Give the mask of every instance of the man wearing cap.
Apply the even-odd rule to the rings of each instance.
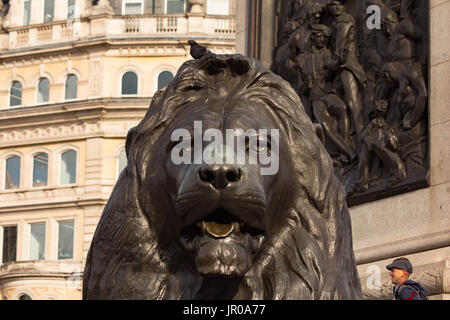
[[[385,267],[390,270],[389,274],[391,277],[393,285],[394,283],[393,296],[393,300],[424,300],[423,296],[426,297],[427,293],[426,291],[420,283],[408,279],[413,270],[412,266],[410,262],[407,258],[397,258],[390,264]]]

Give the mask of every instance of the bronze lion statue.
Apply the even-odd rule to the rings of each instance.
[[[310,121],[299,98],[289,84],[254,60],[240,55],[216,55],[194,43],[194,59],[183,63],[171,84],[156,93],[145,117],[127,136],[126,148],[128,163],[121,175],[102,214],[87,257],[83,286],[83,299],[362,299],[362,292],[356,268],[352,244],[351,222],[342,185],[334,174],[332,160],[323,146],[321,128]],[[175,164],[172,157],[176,144],[171,138],[174,131],[181,128],[186,132],[193,132],[195,121],[201,121],[203,129],[277,129],[280,139],[256,144],[256,152],[264,150],[278,159],[278,169],[275,174],[261,175],[261,163],[227,164],[199,162]],[[252,152],[254,145],[245,147],[246,152]]]

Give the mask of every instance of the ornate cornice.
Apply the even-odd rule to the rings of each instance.
[[[146,56],[177,55],[183,56],[189,54],[187,43],[193,36],[171,37],[166,36],[156,37],[149,37],[145,36],[135,37],[102,36],[83,40],[62,42],[31,47],[21,48],[0,52],[0,61],[7,61],[17,59],[21,60],[35,57],[50,56],[55,56],[69,54],[78,54],[82,52],[86,53],[90,49],[96,49],[101,46],[105,50],[122,48],[125,49],[132,47],[139,48],[139,52]],[[205,37],[201,37],[195,36],[196,41],[210,48],[213,52],[222,53],[232,53],[229,51],[234,51],[235,41],[234,37],[227,38]]]
[[[21,212],[28,211],[45,210],[67,208],[83,207],[100,206],[105,206],[109,198],[109,194],[104,194],[103,198],[87,199],[80,199],[79,197],[63,201],[59,200],[53,201],[49,201],[48,198],[39,199],[39,201],[34,200],[33,203],[24,203],[19,206],[16,204],[18,203],[4,206],[0,206],[0,213],[4,213]],[[33,192],[33,190],[25,190],[20,192],[22,193]]]
[[[68,278],[82,280],[84,266],[82,261],[16,261],[18,262],[7,263],[0,266],[0,283],[4,285],[7,282],[15,281],[24,279],[28,280],[35,279],[70,279]]]
[[[151,98],[137,98],[133,99],[103,99],[87,100],[68,103],[4,110],[0,111],[0,147],[5,147],[81,139],[93,137],[125,137],[130,127],[137,124],[144,116],[148,108]]]

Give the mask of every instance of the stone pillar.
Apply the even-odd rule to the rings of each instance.
[[[68,9],[67,2],[65,1],[55,1],[54,4],[54,21],[66,20],[67,18]]]
[[[30,24],[34,24],[43,23],[44,19],[44,0],[33,0],[35,1],[31,1],[31,9]]]
[[[249,27],[247,31],[250,38],[249,50],[248,51],[249,55],[254,57],[261,61],[265,67],[269,68],[272,63],[272,55],[276,40],[275,10],[276,0],[250,0],[249,4],[251,13],[250,16]]]
[[[23,8],[23,1],[18,1],[14,4],[10,6],[8,13],[2,22],[2,26],[5,28],[9,28],[23,25]],[[22,12],[22,14],[19,13]]]
[[[188,19],[187,24],[187,33],[190,34],[204,33],[205,23],[204,0],[189,0],[190,7],[190,11],[187,15]]]
[[[114,11],[110,4],[108,0],[99,0],[97,4],[98,5],[93,6],[92,11],[92,15],[104,15],[102,14],[114,15]]]
[[[204,11],[204,6],[205,0],[189,0],[189,3],[191,7],[190,9],[190,13],[203,14],[205,10]]]
[[[445,296],[442,298],[445,300],[449,300],[450,298],[450,258],[448,258],[445,262],[445,267],[443,273],[443,291]]]
[[[95,231],[103,211],[103,205],[91,205],[93,206],[88,206],[84,208],[84,213],[83,220],[84,220],[82,233],[83,237],[83,251],[82,258],[85,262]]]
[[[95,55],[90,57],[90,61],[89,84],[89,97],[91,98],[95,97],[99,97],[103,95],[102,77],[103,77],[103,57]]]
[[[104,144],[103,138],[86,139],[85,180],[85,190],[84,197],[87,199],[101,199],[103,195],[102,190],[103,160]],[[88,205],[84,207],[83,240],[83,259],[85,259],[94,233],[103,209],[103,205],[96,203],[92,205]]]
[[[430,59],[431,70],[430,68],[431,81],[430,88],[431,92],[430,97],[430,127],[431,149],[431,184],[435,186],[443,184],[450,186],[450,145],[448,142],[450,138],[450,109],[448,105],[450,98],[450,21],[449,17],[450,13],[450,0],[444,1],[431,1],[431,16],[430,23],[431,27],[430,44],[431,46]],[[446,194],[448,199],[449,193]]]
[[[86,146],[85,183],[85,193],[93,193],[101,192],[101,185],[103,162],[102,163],[103,147],[103,138],[93,138],[86,141]]]
[[[247,29],[248,31],[249,23],[248,19],[250,0],[242,0],[237,4],[236,17],[236,52],[244,55],[248,55],[248,43],[249,39]]]

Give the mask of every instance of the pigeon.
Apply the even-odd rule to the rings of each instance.
[[[199,59],[205,55],[206,53],[207,55],[207,50],[205,47],[201,46],[194,40],[189,40],[188,42],[191,47],[190,52],[191,56],[195,59]]]

